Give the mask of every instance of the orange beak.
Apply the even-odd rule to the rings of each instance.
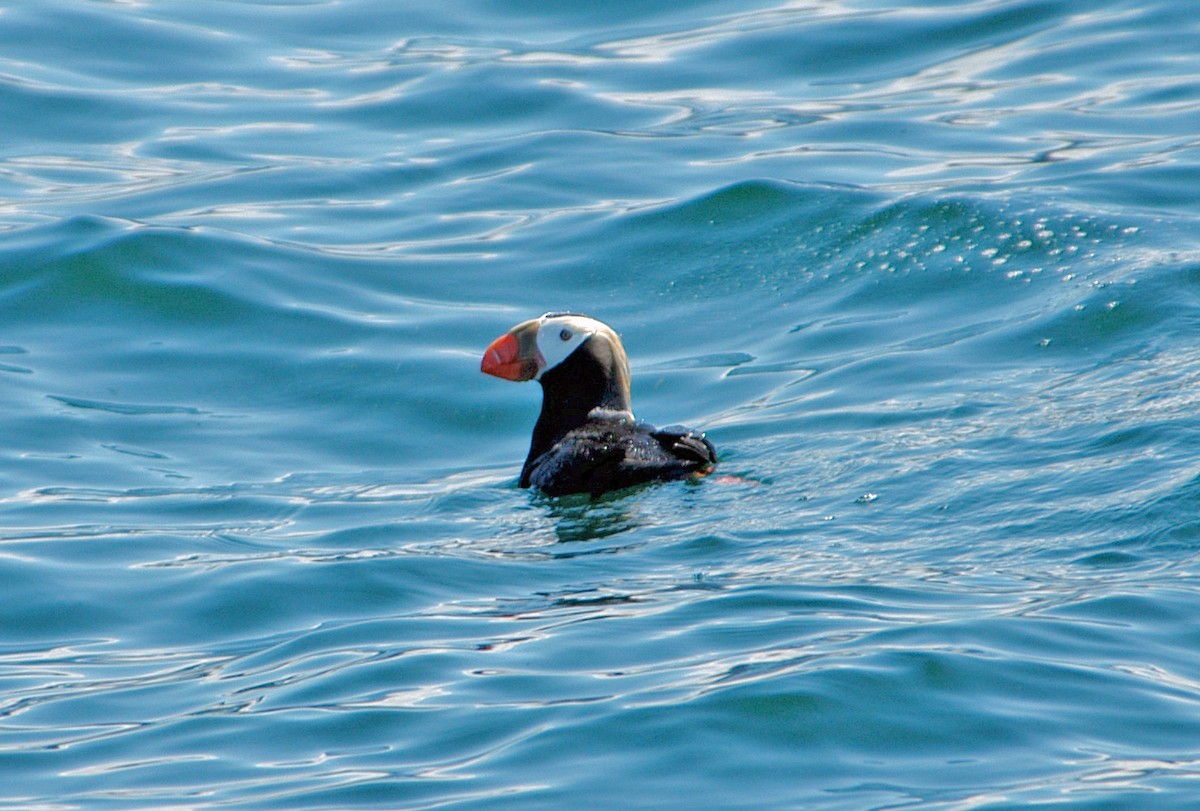
[[[483,373],[512,381],[526,381],[534,378],[538,370],[536,359],[529,354],[521,352],[521,342],[512,331],[499,337],[489,345],[482,358],[481,369]]]

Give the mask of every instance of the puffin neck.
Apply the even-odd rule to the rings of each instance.
[[[525,476],[533,461],[547,451],[568,432],[588,422],[590,413],[594,410],[631,413],[628,363],[621,349],[604,340],[596,340],[594,335],[561,363],[545,371],[539,379],[543,389],[542,409],[534,429],[530,452],[525,465]]]
[[[609,344],[602,340],[588,340],[563,362],[543,373],[540,379],[543,389],[542,417],[557,414],[571,424],[563,432],[585,422],[588,413],[594,409],[613,411],[631,411],[630,394],[627,368],[623,357],[618,357]]]

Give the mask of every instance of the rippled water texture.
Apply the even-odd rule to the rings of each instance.
[[[808,808],[835,809],[1195,808],[1200,768],[1200,393],[1200,137],[1200,19],[1189,2],[687,2],[0,2],[0,735],[0,809]],[[593,313],[621,331],[634,366],[634,403],[642,419],[702,427],[722,453],[717,475],[589,500],[541,498],[515,486],[540,394],[478,374],[482,347],[513,323],[558,307]]]

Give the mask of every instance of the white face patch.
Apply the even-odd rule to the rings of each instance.
[[[592,335],[602,331],[612,331],[606,325],[587,316],[568,314],[545,314],[539,320],[538,331],[536,341],[543,365],[539,364],[539,370],[536,379],[547,369],[555,367],[564,360]]]

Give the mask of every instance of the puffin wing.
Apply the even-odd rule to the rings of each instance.
[[[534,461],[522,486],[532,485],[548,497],[584,493],[596,497],[608,490],[621,487],[618,474],[625,467],[627,448],[620,442],[604,441],[579,430],[570,433],[550,450]]]
[[[714,446],[703,433],[694,431],[683,426],[674,425],[651,431],[651,435],[665,451],[683,463],[694,465],[701,469],[715,464],[717,460]]]

